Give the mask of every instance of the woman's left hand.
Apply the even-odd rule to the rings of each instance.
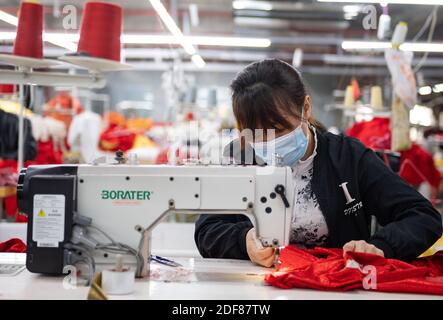
[[[358,252],[375,254],[384,257],[384,252],[373,245],[366,242],[366,241],[361,240],[359,241],[351,241],[347,243],[343,246],[343,251],[345,252],[349,251],[354,252]]]

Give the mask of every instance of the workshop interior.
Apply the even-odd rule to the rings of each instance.
[[[0,300],[8,300],[414,300],[443,300],[443,240],[442,233],[443,185],[443,15],[442,0],[88,0],[0,0]],[[186,315],[205,311],[181,306],[172,313]],[[219,311],[241,316],[246,309],[235,307]],[[248,312],[263,313],[267,308],[249,307]]]

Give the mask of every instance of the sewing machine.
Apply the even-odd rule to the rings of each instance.
[[[62,274],[64,267],[83,261],[93,267],[95,263],[112,263],[116,253],[124,253],[137,260],[137,277],[143,277],[149,273],[150,250],[150,235],[153,228],[169,214],[242,214],[247,216],[255,227],[257,239],[265,246],[279,247],[288,244],[292,202],[292,180],[290,167],[269,167],[234,165],[183,165],[179,166],[157,165],[99,164],[95,165],[66,165],[32,166],[22,171],[18,186],[18,205],[21,212],[27,214],[29,219],[27,235],[27,269],[33,273]]]

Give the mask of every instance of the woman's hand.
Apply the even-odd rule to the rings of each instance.
[[[384,257],[384,252],[373,245],[366,242],[366,241],[361,240],[359,241],[351,241],[347,243],[343,246],[343,251],[346,252],[348,251],[355,252],[369,253],[378,255]]]
[[[255,229],[253,228],[248,231],[246,238],[246,242],[247,252],[249,257],[251,261],[255,263],[265,267],[269,267],[273,266],[275,257],[275,252],[274,248],[270,247],[262,247],[255,235]]]

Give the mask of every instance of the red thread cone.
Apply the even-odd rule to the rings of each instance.
[[[43,7],[41,4],[22,2],[19,13],[19,19],[16,37],[13,50],[14,55],[22,56],[40,59],[43,59]]]
[[[82,19],[80,34],[80,40],[78,44],[78,53],[87,53],[93,57],[113,60],[120,62],[121,43],[120,39],[122,27],[122,8],[119,6],[114,4],[102,2],[89,2],[86,3]]]

